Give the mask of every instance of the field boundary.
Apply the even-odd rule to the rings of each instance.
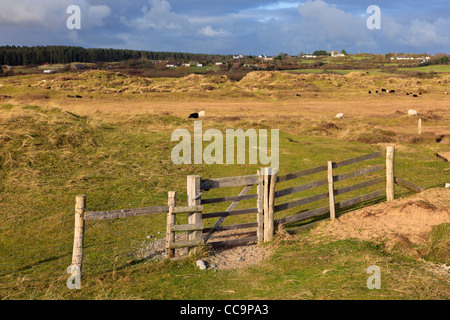
[[[415,192],[421,192],[422,188],[400,178],[394,176],[394,146],[388,146],[385,154],[383,150],[337,162],[328,161],[327,164],[278,176],[278,168],[261,168],[253,175],[202,179],[199,175],[187,175],[187,206],[177,206],[177,191],[168,191],[168,204],[164,206],[156,206],[140,208],[106,211],[86,211],[86,195],[76,195],[74,237],[72,261],[73,270],[82,270],[85,221],[125,218],[143,215],[167,213],[165,253],[168,259],[181,259],[193,253],[197,253],[200,247],[206,244],[213,246],[231,246],[254,242],[261,244],[272,240],[277,227],[328,214],[324,219],[335,220],[336,211],[385,196],[388,203],[394,199],[394,184]],[[252,235],[244,238],[215,241],[210,237],[216,233],[233,230],[254,229]],[[285,217],[274,219],[275,213],[313,203],[328,198],[328,205],[310,209]],[[278,204],[274,203],[277,199],[328,184],[328,191]],[[377,158],[386,155],[386,164],[367,165],[363,168],[343,173],[334,174],[335,169]],[[212,189],[243,186],[242,192],[235,196],[204,198],[204,193]],[[314,181],[276,190],[277,185],[295,179],[306,177],[317,173],[326,173],[326,177]],[[373,186],[385,183],[384,188],[338,202],[334,201],[336,196]],[[335,182],[372,174],[385,170],[385,178],[378,177],[336,188]],[[222,225],[228,216],[256,214],[256,221],[229,225]],[[207,212],[205,205],[224,202],[232,202],[225,211]],[[255,206],[250,208],[235,209],[242,200],[255,200]],[[176,224],[178,214],[187,214],[187,224]],[[202,220],[218,218],[212,227],[205,228]],[[187,233],[187,240],[177,240],[175,235],[179,232]],[[189,254],[176,255],[176,250],[187,248]],[[256,186],[256,194],[247,194],[253,186]]]

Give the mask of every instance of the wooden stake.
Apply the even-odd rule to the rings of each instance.
[[[84,236],[85,222],[84,217],[86,205],[86,195],[76,195],[75,217],[74,240],[73,248],[72,265],[78,266],[81,273],[82,268],[83,252],[84,240]]]
[[[331,222],[335,220],[335,206],[334,187],[333,168],[333,163],[332,161],[328,161],[328,182],[329,200],[330,218]]]
[[[200,176],[196,175],[191,175],[187,177],[187,196],[188,206],[199,206],[201,203],[201,180]],[[202,223],[202,212],[197,212],[195,213],[188,213],[188,224],[198,224]],[[189,233],[189,240],[201,240],[202,231],[193,231]],[[190,250],[190,253],[194,254],[198,252],[197,248],[193,248],[195,249]]]
[[[418,134],[421,135],[422,133],[422,120],[420,117],[418,120]]]
[[[264,232],[263,241],[265,242],[269,241],[269,232],[268,228],[269,222],[269,196],[268,198],[269,190],[270,179],[269,170],[271,168],[263,168],[264,187],[263,194],[263,201],[264,207],[263,205],[264,228]]]
[[[258,244],[262,244],[264,240],[264,185],[264,174],[263,176],[264,169],[262,168],[259,170],[257,170],[258,179],[257,190],[258,197],[257,200],[257,206],[258,210],[257,217],[257,242]]]
[[[268,228],[270,237],[269,241],[273,239],[274,231],[274,214],[275,194],[276,183],[277,173],[278,168],[270,168],[271,172],[269,191],[269,224]]]
[[[168,211],[167,215],[166,238],[166,257],[169,258],[173,258],[175,255],[175,249],[170,249],[171,245],[175,242],[175,232],[172,231],[172,228],[175,224],[175,215],[173,212],[176,205],[176,199],[177,195],[176,191],[169,191],[168,194]]]
[[[387,201],[390,202],[394,200],[394,161],[395,147],[393,146],[387,146],[386,157],[386,193]]]
[[[277,172],[277,168],[265,168],[264,183],[265,183],[264,188],[264,242],[272,241],[274,232],[274,205],[276,182]]]

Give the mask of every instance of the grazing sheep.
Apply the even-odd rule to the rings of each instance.
[[[341,119],[344,118],[344,114],[343,113],[339,113],[337,114],[336,114],[335,118]]]
[[[190,114],[188,118],[199,118],[199,114],[197,113],[194,113]]]
[[[205,110],[204,112],[203,110],[199,112],[198,115],[200,117],[205,117],[206,115]]]
[[[395,90],[390,90],[390,93],[395,93]]]
[[[406,93],[406,95],[409,95],[409,93]]]
[[[408,115],[411,116],[417,116],[418,114],[419,113],[415,110],[412,109],[408,110]]]
[[[386,89],[383,88],[382,87],[381,92],[386,92]]]
[[[418,95],[417,94],[413,94],[413,97],[418,97]]]
[[[78,95],[74,96],[77,98],[82,98],[82,96]]]
[[[371,94],[371,91],[368,91],[369,94]]]

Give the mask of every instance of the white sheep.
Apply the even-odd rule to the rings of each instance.
[[[205,117],[206,115],[205,111],[201,110],[203,111],[199,111],[198,114],[199,117]]]
[[[343,113],[339,113],[337,114],[336,114],[335,118],[341,119],[344,118],[344,114]]]
[[[411,109],[408,111],[408,115],[411,116],[417,116],[418,114],[419,113],[415,110]]]

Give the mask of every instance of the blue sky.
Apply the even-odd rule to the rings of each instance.
[[[346,50],[350,53],[366,52],[377,53],[400,52],[423,53],[450,53],[450,0],[415,0],[403,1],[367,0],[304,0],[261,1],[229,0],[225,1],[205,0],[6,0],[0,0],[0,45],[73,45],[91,48],[114,48],[159,51],[174,51],[198,53],[241,54],[256,55],[260,54],[275,55],[281,52],[292,54],[310,53],[316,50]],[[65,12],[70,5],[78,5],[81,10],[81,30],[68,30],[65,24],[70,15]],[[365,24],[369,16],[367,9],[372,4],[381,8],[381,29],[369,30]]]

